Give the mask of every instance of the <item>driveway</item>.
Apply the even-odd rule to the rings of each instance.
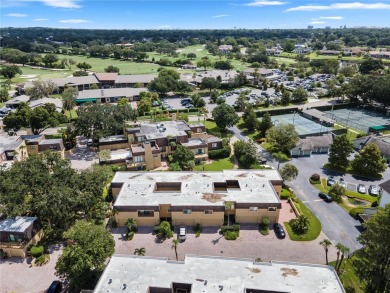
[[[77,139],[77,143],[76,147],[71,150],[66,156],[66,158],[70,159],[72,168],[80,170],[86,169],[88,168],[95,163],[99,163],[96,157],[96,153],[91,148],[87,146],[87,139],[83,137],[78,137]]]
[[[275,235],[272,227],[269,235],[265,236],[261,235],[258,230],[258,225],[246,225],[241,225],[240,236],[237,240],[233,241],[226,240],[218,232],[220,227],[204,227],[200,237],[196,238],[192,228],[188,226],[187,238],[184,242],[180,243],[177,249],[179,260],[183,260],[186,255],[190,254],[246,258],[254,259],[259,258],[263,261],[267,262],[273,260],[298,262],[309,263],[325,263],[325,253],[319,242],[326,237],[322,234],[314,241],[303,242],[291,241],[287,235],[285,239],[278,239]],[[157,241],[151,227],[139,227],[139,231],[131,241],[125,241],[123,237],[126,231],[124,227],[111,230],[116,242],[115,253],[119,254],[132,255],[135,248],[145,248],[147,256],[164,257],[175,259],[175,251],[171,248],[172,242],[177,236],[177,231],[172,239],[168,239],[162,242]],[[295,215],[290,213],[290,207],[284,202],[280,218],[280,222],[288,220]],[[329,260],[336,260],[336,250],[332,246],[329,251]]]
[[[50,247],[50,256],[51,258],[49,263],[40,267],[31,267],[31,258],[23,259],[14,257],[3,260],[0,260],[0,292],[13,292],[17,293],[34,292],[44,292],[49,287],[53,280],[57,280],[59,278],[55,276],[55,266],[62,250],[61,246],[54,245]]]

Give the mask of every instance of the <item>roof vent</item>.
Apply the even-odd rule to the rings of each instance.
[[[128,287],[127,286],[126,284],[123,284],[122,290],[124,290]]]
[[[111,278],[108,280],[108,284],[111,284],[112,283],[112,279]]]

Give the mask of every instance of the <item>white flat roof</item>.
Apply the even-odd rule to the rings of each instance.
[[[118,172],[117,171],[111,183],[124,183],[119,193],[114,205],[115,207],[124,206],[156,206],[162,204],[169,204],[181,206],[186,206],[190,205],[199,206],[222,206],[224,201],[231,201],[239,203],[280,203],[279,198],[269,180],[282,180],[279,174],[276,170],[225,170],[221,172]],[[156,182],[181,182],[180,190],[172,191],[155,192]],[[224,191],[215,191],[213,182],[226,182],[226,180],[237,180],[239,184],[240,188],[229,188]]]
[[[309,293],[324,292],[345,292],[337,275],[333,268],[328,266],[285,262],[257,263],[250,259],[227,258],[187,255],[184,262],[169,261],[165,258],[156,258],[144,256],[133,256],[113,255],[93,292],[97,293],[134,292],[141,293],[148,292],[148,287],[171,288],[172,282],[191,284],[191,293],[205,292],[210,293],[218,292],[243,293],[252,291],[246,289],[268,290],[274,292]]]
[[[0,222],[0,232],[23,232],[38,218],[36,217],[18,217],[14,218],[8,218],[1,221]]]

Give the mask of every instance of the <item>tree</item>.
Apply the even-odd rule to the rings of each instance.
[[[159,225],[157,226],[155,226],[154,230],[157,234],[157,238],[158,237],[161,239],[171,238],[173,235],[173,231],[172,231],[170,223],[167,221],[161,221]]]
[[[225,209],[227,212],[227,225],[230,226],[230,210],[233,208],[234,204],[235,203],[231,202],[225,201],[224,203]]]
[[[45,80],[35,80],[32,82],[32,86],[26,89],[26,94],[30,96],[30,99],[40,99],[45,97],[49,97],[51,95],[59,89],[57,85],[51,80],[43,81]]]
[[[291,181],[295,179],[298,175],[299,169],[298,171],[297,167],[292,164],[286,163],[283,167],[279,172],[281,176],[284,181]]]
[[[281,103],[284,105],[288,105],[291,101],[291,95],[289,91],[285,90],[284,90],[282,94]]]
[[[207,69],[207,68],[212,66],[214,64],[211,61],[208,57],[204,57],[199,61],[197,63],[197,67],[201,68],[202,66],[206,71]]]
[[[341,256],[340,261],[337,268],[336,269],[336,270],[338,274],[340,273],[340,269],[345,256],[347,254],[350,252],[350,249],[347,247],[343,245],[341,245],[340,249],[341,253]]]
[[[236,141],[234,144],[234,153],[238,160],[240,164],[243,168],[249,168],[258,161],[258,156],[256,147],[252,141],[247,142],[243,141]]]
[[[252,132],[256,129],[258,128],[259,122],[256,114],[252,107],[248,107],[249,109],[247,114],[244,119],[244,124],[248,131]]]
[[[229,62],[231,61],[227,61],[221,60],[220,61],[216,61],[214,64],[214,68],[216,69],[225,70],[230,70],[234,68],[234,66]]]
[[[371,217],[371,218],[363,223],[365,229],[358,237],[358,241],[364,247],[356,252],[356,260],[355,266],[357,273],[361,280],[364,280],[366,284],[366,292],[376,292],[374,293],[387,292],[390,290],[390,280],[389,276],[390,258],[390,235],[389,231],[390,223],[390,203],[384,207],[379,207],[375,213]]]
[[[287,152],[294,147],[297,143],[299,139],[299,135],[295,130],[295,129],[294,125],[290,124],[282,123],[280,123],[276,126],[274,126],[269,129],[266,135],[266,138],[268,142],[272,144],[281,151],[283,152]]]
[[[191,104],[196,108],[201,108],[205,106],[206,104],[205,100],[198,94],[195,94],[191,96]]]
[[[297,102],[303,103],[303,102],[307,101],[308,97],[309,96],[307,91],[303,88],[301,87],[297,87],[292,93],[292,99]]]
[[[112,65],[110,65],[104,69],[105,72],[110,73],[119,73],[120,71],[120,69],[119,68]]]
[[[386,160],[382,157],[381,152],[378,146],[373,143],[368,144],[361,150],[355,156],[351,163],[351,166],[355,172],[365,175],[371,175],[379,174],[386,170]]]
[[[93,224],[84,220],[79,220],[69,230],[64,233],[63,237],[67,241],[68,245],[64,247],[63,251],[55,266],[57,275],[66,279],[70,282],[70,286],[81,289],[90,288],[92,289],[95,283],[103,271],[106,264],[106,260],[114,253],[115,241],[109,231],[102,226]]]
[[[213,89],[218,89],[220,86],[220,82],[216,79],[213,77],[203,77],[200,86],[201,89],[209,89],[210,91],[210,96]]]
[[[385,68],[384,67],[382,60],[380,59],[367,58],[362,61],[359,67],[359,72],[362,74],[368,74],[376,72],[381,70]]]
[[[9,97],[9,93],[7,88],[3,86],[1,86],[0,89],[0,103],[2,103],[8,101]]]
[[[348,158],[349,156],[353,151],[353,144],[344,133],[343,135],[337,136],[334,139],[332,144],[330,145],[328,162],[331,167],[338,170],[344,170],[349,166],[349,162]]]
[[[295,45],[294,41],[290,40],[289,40],[285,43],[284,47],[284,51],[288,52],[292,52],[294,50],[295,46]]]
[[[237,111],[241,112],[245,110],[247,106],[248,105],[246,96],[245,92],[241,92],[237,98],[235,102],[234,106],[237,110]]]
[[[50,67],[49,68],[53,66],[53,63],[55,63],[59,61],[59,57],[57,55],[50,53],[48,54],[46,54],[42,59],[42,60],[46,67]]]
[[[309,218],[303,215],[299,215],[296,219],[289,220],[291,221],[289,223],[293,231],[299,234],[303,234],[306,233],[309,227],[310,223]]]
[[[179,239],[173,239],[172,242],[171,249],[174,249],[176,258],[177,262],[178,260],[178,255],[177,250],[178,246],[180,243]]]
[[[145,248],[141,247],[142,248],[136,248],[134,251],[134,255],[143,256],[145,256],[146,251]]]
[[[106,149],[104,150],[102,150],[97,153],[97,156],[99,160],[99,162],[106,163],[104,162],[109,162],[109,161],[111,158],[111,154],[110,150]]]
[[[61,95],[63,100],[63,109],[67,111],[70,111],[70,117],[72,117],[72,113],[71,110],[75,107],[76,103],[75,102],[75,98],[78,94],[78,90],[76,88],[72,88],[72,87],[70,88],[66,88]]]
[[[175,148],[175,149],[172,153],[172,161],[170,162],[177,163],[178,163],[181,169],[184,170],[192,169],[191,167],[195,166],[194,165],[195,156],[193,152],[189,149],[179,144]]]
[[[329,262],[328,261],[328,247],[332,245],[332,243],[327,239],[325,239],[319,243],[324,249],[325,250],[326,264],[327,266]]]
[[[258,126],[258,129],[262,137],[265,137],[268,130],[272,127],[273,127],[273,122],[272,124],[271,115],[270,116],[269,112],[266,112],[263,117]]]
[[[187,58],[191,59],[191,60],[196,58],[196,54],[194,53],[188,53],[187,56]]]
[[[18,66],[14,65],[11,65],[7,66],[3,66],[0,70],[0,75],[4,77],[4,78],[8,80],[12,80],[17,74],[22,74],[22,72],[20,68]]]
[[[239,121],[239,117],[236,112],[234,108],[224,103],[214,108],[212,112],[212,116],[215,121],[216,125],[218,126],[220,130],[224,130],[227,128],[225,127],[230,127],[237,123]]]
[[[76,63],[76,67],[85,72],[89,69],[93,68],[92,67],[91,65],[85,62],[81,62],[77,64]]]
[[[356,65],[346,65],[342,66],[339,70],[339,73],[345,76],[346,77],[351,77],[356,74]]]
[[[163,95],[171,91],[175,91],[179,89],[179,82],[180,74],[176,71],[177,70],[164,68],[165,69],[160,70],[158,75],[155,79],[150,82],[148,86],[149,90],[154,91],[155,91],[161,95]]]
[[[337,183],[330,188],[328,193],[335,201],[340,202],[342,201],[342,196],[345,194],[346,190],[343,186]]]

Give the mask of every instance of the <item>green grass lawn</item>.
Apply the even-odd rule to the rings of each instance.
[[[281,64],[285,63],[286,65],[295,64],[296,62],[296,60],[292,58],[276,57],[271,57],[272,60],[275,60],[279,63],[277,64]]]
[[[206,120],[204,124],[206,128],[206,132],[212,135],[222,138],[229,138],[233,135],[228,131],[222,131],[219,129],[214,121],[208,121]]]
[[[354,265],[353,266],[354,257],[348,259],[344,259],[343,263],[342,264],[339,277],[343,285],[346,290],[346,292],[363,293],[365,292],[365,286],[363,282],[361,282],[356,273],[356,271]],[[331,262],[328,264],[334,267],[336,263],[335,260],[334,262]]]
[[[78,117],[77,113],[75,109],[70,110],[72,111],[65,111],[64,115],[65,114],[68,118],[76,118]]]
[[[304,215],[309,219],[310,223],[308,231],[304,234],[296,234],[291,228],[291,227],[288,222],[284,222],[287,231],[291,240],[296,241],[311,241],[317,239],[320,233],[322,228],[321,223],[312,212],[308,209],[304,203],[297,198],[295,196],[294,203],[301,215]]]
[[[65,70],[53,70],[41,68],[33,68],[26,66],[19,66],[22,71],[22,75],[16,75],[16,77],[12,79],[12,84],[15,85],[18,83],[23,83],[30,80],[34,79],[55,78],[63,78],[72,75],[73,71]],[[4,82],[5,80],[4,78],[0,78],[0,82]]]
[[[230,157],[231,158],[228,158],[217,160],[210,164],[200,165],[198,165],[194,167],[194,171],[220,171],[230,169],[232,169],[234,165],[232,161],[234,159]]]

